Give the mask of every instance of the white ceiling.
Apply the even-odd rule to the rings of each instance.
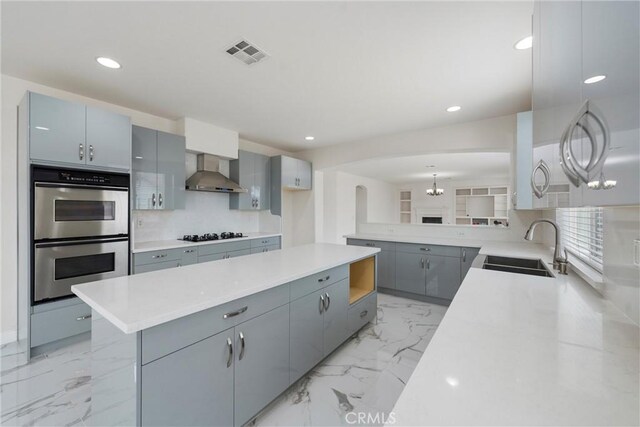
[[[373,178],[396,184],[407,183],[419,181],[431,181],[435,172],[437,179],[472,180],[479,178],[509,178],[510,154],[502,152],[481,152],[479,153],[446,153],[363,161],[339,166],[336,170],[366,177]]]
[[[515,51],[512,44],[530,33],[532,2],[156,2],[2,2],[2,72],[7,74],[169,118],[188,116],[239,131],[242,137],[281,148],[295,150],[351,141],[381,135],[497,116],[527,110],[530,103],[530,51]],[[268,60],[249,67],[224,53],[226,47],[243,37],[272,55]],[[103,68],[93,60],[97,56],[109,56],[123,63],[120,71]],[[459,113],[446,113],[444,108],[456,104],[464,107]],[[311,144],[303,139],[307,134],[317,137]]]

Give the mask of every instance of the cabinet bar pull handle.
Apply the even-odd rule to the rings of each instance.
[[[326,304],[325,307],[325,311],[328,311],[331,302],[330,297],[328,293],[325,293],[326,301],[325,299]]]
[[[152,195],[152,206],[155,207],[156,203],[156,196],[154,192]]]
[[[249,306],[245,306],[237,310],[223,315],[223,319],[234,317],[243,313],[247,311],[248,307]]]
[[[321,295],[320,298],[320,302],[319,309],[320,313],[323,313],[325,304],[324,297],[324,295]]]
[[[228,355],[227,363],[227,367],[230,367],[232,363],[233,359],[233,344],[231,338],[228,337],[227,339]]]
[[[360,313],[360,317],[363,318],[368,314],[368,310],[364,310],[364,311]]]
[[[245,340],[244,336],[242,332],[239,332],[239,337],[241,345],[240,353],[239,354],[239,360],[242,360],[244,356],[245,348]]]
[[[79,159],[82,160],[84,159],[84,146],[81,142],[79,145]]]
[[[163,203],[163,198],[162,193],[159,193],[159,206],[162,207]]]
[[[85,320],[92,318],[92,316],[91,314],[87,314],[87,315],[80,316],[76,318],[76,321],[80,321]]]
[[[92,161],[93,161],[94,155],[94,149],[93,145],[89,145],[89,160]]]
[[[153,259],[163,258],[167,256],[167,254],[160,254],[158,255],[153,255],[152,258]]]
[[[464,248],[462,251],[462,261],[465,262],[466,262],[466,251]]]
[[[425,267],[425,263],[424,258],[421,258],[421,268],[424,269]]]
[[[430,269],[430,259],[427,259],[427,269]]]
[[[428,252],[432,250],[429,248],[420,248],[421,251],[425,251]]]

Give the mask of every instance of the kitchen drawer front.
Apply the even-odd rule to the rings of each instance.
[[[243,322],[272,310],[289,302],[289,285],[285,284],[256,294],[184,317],[142,331],[142,363],[145,364],[204,339]]]
[[[165,261],[148,264],[140,265],[134,265],[134,274],[139,274],[154,271],[178,267],[181,263],[180,259],[177,260]]]
[[[349,308],[348,313],[348,326],[350,334],[352,334],[356,332],[369,322],[375,318],[377,311],[377,293],[375,292],[367,296],[357,303]]]
[[[251,248],[251,240],[244,240],[240,241],[237,241],[198,246],[198,256],[208,255],[225,252],[229,252],[241,250],[246,250]]]
[[[391,251],[396,251],[396,243],[394,242],[379,241],[373,240],[349,239],[347,239],[347,244],[350,245],[369,247],[376,247],[382,250]]]
[[[134,266],[170,261],[182,259],[183,249],[166,249],[168,250],[150,251],[148,252],[134,253]]]
[[[257,253],[269,252],[271,251],[278,250],[280,249],[280,245],[270,245],[268,246],[255,247],[250,250],[252,254]]]
[[[461,248],[453,246],[429,245],[424,245],[401,243],[396,243],[396,251],[399,252],[414,253],[418,253],[426,255],[435,255],[455,257],[461,258]]]
[[[52,310],[31,314],[31,332],[30,336],[31,342],[31,347],[35,347],[86,332],[91,331],[91,308],[81,301],[80,303]]]
[[[198,261],[196,262],[200,263],[214,261],[220,260],[225,258],[226,256],[226,252],[220,252],[222,253],[218,253],[207,255],[199,255],[197,259]]]
[[[280,237],[275,236],[277,237],[260,238],[254,239],[251,240],[251,249],[266,246],[276,245],[280,246]]]
[[[184,266],[198,263],[198,252],[197,248],[190,248],[188,249],[183,249],[180,264]]]
[[[233,258],[243,256],[252,254],[250,249],[241,249],[243,250],[239,250],[227,252],[227,258]]]
[[[301,279],[299,279],[290,283],[291,291],[291,299],[292,301],[332,284],[349,277],[349,265],[345,264]]]

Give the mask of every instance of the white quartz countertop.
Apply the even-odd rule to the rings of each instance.
[[[471,268],[394,408],[395,426],[458,425],[638,425],[640,421],[640,329],[618,309],[592,289],[575,274],[546,278]],[[539,245],[494,242],[482,246],[481,254],[503,255],[515,257],[542,258],[549,264],[551,260],[550,251]]]
[[[463,238],[452,238],[420,236],[395,235],[385,234],[361,233],[353,234],[345,235],[342,237],[351,239],[372,240],[403,243],[426,244],[466,247],[474,247],[479,248],[488,243],[497,243],[497,242]]]
[[[132,252],[136,253],[179,248],[226,243],[238,241],[272,237],[281,237],[281,233],[265,232],[253,232],[249,233],[242,233],[245,235],[241,238],[227,239],[210,241],[194,242],[184,241],[176,239],[174,240],[164,240],[135,243],[132,248]]]
[[[377,253],[380,249],[331,244],[310,244],[285,249],[146,273],[87,283],[72,286],[72,291],[82,300],[125,333],[132,333],[145,329],[244,297],[341,265],[369,257]]]

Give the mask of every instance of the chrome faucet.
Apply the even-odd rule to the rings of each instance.
[[[568,262],[566,248],[564,251],[565,257],[560,257],[560,235],[558,225],[554,221],[546,219],[540,219],[532,222],[530,226],[526,232],[524,238],[529,241],[533,239],[533,232],[537,225],[541,223],[547,223],[552,225],[554,229],[555,233],[555,245],[553,259],[553,268],[556,270],[560,270],[560,274],[567,274],[567,266]]]

